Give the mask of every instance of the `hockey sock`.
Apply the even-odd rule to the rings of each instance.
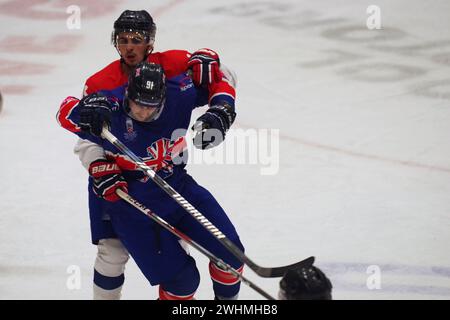
[[[161,285],[159,287],[159,300],[193,300],[194,298],[195,291],[192,293],[183,295],[179,294],[175,294],[169,291],[163,289]]]
[[[213,288],[215,295],[216,299],[221,300],[237,300],[241,282],[239,278],[229,272],[225,271],[221,269],[216,265],[210,261],[209,266],[209,270],[211,278],[213,281]],[[239,273],[243,273],[243,265],[236,269]]]
[[[105,276],[101,274],[94,269],[94,287],[93,285],[94,300],[119,300],[121,296],[121,292],[122,286],[124,282],[124,273],[116,277],[111,277]]]

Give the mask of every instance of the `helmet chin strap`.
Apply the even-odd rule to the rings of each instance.
[[[150,48],[148,49],[146,55],[144,55],[144,57],[143,61],[146,61],[148,57],[153,51],[154,47],[153,49],[153,46],[149,45]]]

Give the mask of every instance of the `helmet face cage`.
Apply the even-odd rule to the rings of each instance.
[[[129,105],[129,101],[133,100],[128,98],[128,92],[127,92],[124,98],[123,106],[125,111],[127,115],[137,121],[144,122],[151,122],[157,120],[163,112],[165,104],[165,98],[164,98],[160,101],[159,105],[155,111],[151,114],[150,118],[149,118],[144,121],[138,119],[132,114],[131,109]]]
[[[118,40],[121,33],[134,33],[144,38],[147,45],[149,45],[153,46],[155,41],[156,27],[156,25],[151,31],[132,29],[114,29],[114,30],[111,35],[111,42],[113,46],[118,47]]]
[[[145,62],[139,64],[130,76],[127,90],[126,91],[124,104],[125,110],[128,115],[132,116],[130,113],[129,100],[131,100],[141,107],[146,107],[157,108],[149,122],[157,119],[161,113],[165,104],[166,91],[165,82],[165,77],[163,69],[158,65]]]

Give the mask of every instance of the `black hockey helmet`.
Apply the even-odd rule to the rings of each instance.
[[[117,38],[120,33],[125,32],[136,32],[141,34],[145,36],[148,43],[152,45],[155,39],[156,30],[156,26],[151,15],[145,10],[131,11],[133,10],[125,10],[118,18],[114,23],[114,30],[112,34],[112,42],[115,46],[117,43]]]
[[[128,86],[126,91],[124,104],[126,112],[130,115],[129,100],[133,101],[142,107],[152,107],[157,109],[150,120],[156,120],[162,112],[165,102],[166,91],[164,71],[160,65],[147,62],[140,62],[130,75],[128,81]]]
[[[279,295],[281,299],[288,300],[331,300],[332,298],[331,291],[332,293],[332,286],[331,282],[319,268],[311,265],[311,266],[301,268],[288,271],[283,277],[280,283],[280,291]]]

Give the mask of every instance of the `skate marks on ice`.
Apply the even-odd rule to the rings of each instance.
[[[310,141],[303,139],[285,135],[280,134],[280,138],[284,140],[303,145],[309,147],[339,154],[352,157],[381,162],[389,164],[420,169],[422,169],[450,174],[450,167],[446,167],[434,165],[427,164],[409,160],[403,160],[391,158],[379,155],[371,154],[364,153],[342,148]]]
[[[399,83],[404,85],[406,93],[410,93],[420,96],[436,99],[450,100],[450,79],[439,76],[434,80],[431,72],[435,69],[450,68],[450,38],[445,38],[438,40],[424,40],[400,28],[392,26],[386,26],[380,30],[368,30],[362,19],[358,25],[353,20],[340,16],[332,17],[323,15],[316,11],[306,10],[293,3],[285,3],[281,4],[267,1],[257,1],[250,3],[240,2],[227,6],[222,6],[210,9],[211,13],[255,20],[267,26],[299,34],[298,41],[304,41],[304,34],[308,37],[319,37],[330,42],[330,47],[319,50],[320,57],[313,60],[301,61],[303,55],[299,54],[299,61],[296,67],[312,69],[332,68],[337,75],[353,80],[371,83]],[[296,46],[295,41],[291,47]]]
[[[277,34],[276,29],[286,35],[285,41],[288,45],[289,55],[295,55],[298,50],[297,58],[286,63],[292,63],[292,67],[303,69],[331,72],[340,77],[360,83],[374,84],[384,84],[395,89],[387,92],[373,93],[370,101],[390,99],[395,103],[394,99],[403,95],[422,97],[430,101],[429,106],[436,109],[445,107],[450,99],[450,81],[445,72],[450,66],[450,39],[435,40],[422,40],[398,26],[385,26],[380,30],[368,30],[362,18],[360,25],[342,15],[333,15],[331,8],[327,16],[317,11],[306,11],[301,7],[293,3],[276,3],[268,1],[254,1],[250,4],[242,1],[238,1],[230,5],[217,6],[209,10],[212,14],[251,21],[273,29],[272,36]],[[400,166],[446,173],[450,173],[450,167],[444,164],[435,164],[431,161],[415,159],[410,157],[392,156],[355,150],[351,146],[343,147],[287,135],[280,134],[280,138],[297,144],[346,156]],[[298,104],[297,100],[291,99],[283,92],[256,79],[252,79],[254,85],[260,86],[266,92],[270,92],[291,104]],[[315,45],[320,44],[319,49],[312,48],[313,52],[302,53],[309,41]],[[237,125],[247,128],[256,126],[250,123],[243,124],[238,121]],[[436,38],[445,38],[445,33],[437,33]]]
[[[419,86],[415,89],[415,93],[419,94],[426,97],[435,98],[439,98],[447,100],[450,100],[450,79],[444,79],[446,80],[442,80],[430,81],[423,85]]]
[[[373,265],[358,263],[334,262],[336,263],[325,263],[321,264],[321,268],[329,275],[333,283],[335,290],[354,292],[368,292],[373,291],[373,295],[380,294],[387,295],[391,298],[395,298],[398,295],[407,294],[411,298],[423,296],[429,296],[433,298],[450,298],[450,267],[434,266],[419,266],[399,264],[387,264]],[[378,287],[371,287],[370,281],[374,265],[379,272],[380,277]]]
[[[316,142],[284,134],[279,134],[280,139],[288,142],[302,145],[311,148],[334,153],[354,158],[359,158],[374,161],[382,162],[388,164],[427,170],[441,172],[450,174],[450,167],[439,166],[427,164],[409,160],[404,160],[391,158],[379,155],[364,153],[321,143]],[[255,129],[255,125],[244,124],[241,122],[237,121],[238,128],[249,129]],[[263,88],[266,90],[271,90],[268,88]]]
[[[0,278],[6,276],[16,275],[19,276],[39,276],[52,273],[55,272],[49,268],[31,265],[0,265]]]

